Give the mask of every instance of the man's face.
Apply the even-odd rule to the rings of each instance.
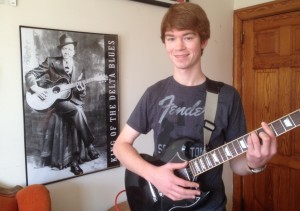
[[[207,43],[207,41],[201,43],[200,37],[199,34],[191,30],[180,30],[172,29],[174,30],[166,31],[165,36],[165,46],[168,54],[174,65],[177,69],[189,69],[195,67],[196,65],[200,65],[201,52],[205,47]]]
[[[72,59],[75,54],[75,49],[73,44],[68,44],[64,46],[61,48],[62,55],[64,59],[69,60],[67,59]]]

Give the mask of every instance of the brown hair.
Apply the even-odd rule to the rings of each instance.
[[[210,26],[209,21],[205,12],[199,5],[192,3],[179,3],[172,5],[164,16],[161,25],[161,39],[164,44],[165,40],[165,32],[172,29],[183,30],[192,30],[198,33],[202,42],[207,40],[210,36]]]

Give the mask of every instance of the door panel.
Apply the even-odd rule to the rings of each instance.
[[[233,74],[240,77],[235,84],[241,94],[247,121],[248,130],[251,131],[259,127],[262,121],[271,122],[297,109],[300,109],[300,46],[300,10],[294,11],[264,17],[252,18],[245,20],[240,25],[243,32],[243,42],[241,45],[241,53],[236,57],[241,59],[240,63],[236,62],[240,67],[241,73]],[[270,210],[274,211],[278,210],[298,210],[300,206],[300,184],[299,180],[300,172],[300,128],[297,128],[277,138],[278,142],[278,153],[269,163],[267,168],[263,173],[242,177],[235,177],[234,198],[237,205],[233,205],[234,210]]]

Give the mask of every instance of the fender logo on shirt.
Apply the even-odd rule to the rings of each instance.
[[[204,113],[204,108],[200,107],[199,105],[201,104],[201,100],[199,100],[191,107],[182,107],[178,106],[174,103],[175,97],[174,95],[170,95],[159,101],[159,106],[161,106],[164,110],[159,120],[159,122],[160,124],[167,114],[170,115],[192,116],[199,116]]]

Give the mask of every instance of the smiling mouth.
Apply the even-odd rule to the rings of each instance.
[[[186,55],[175,55],[173,56],[177,59],[183,59],[188,57],[188,55],[184,54]]]
[[[187,53],[183,53],[185,54],[174,54],[175,57],[186,57],[190,54]]]

